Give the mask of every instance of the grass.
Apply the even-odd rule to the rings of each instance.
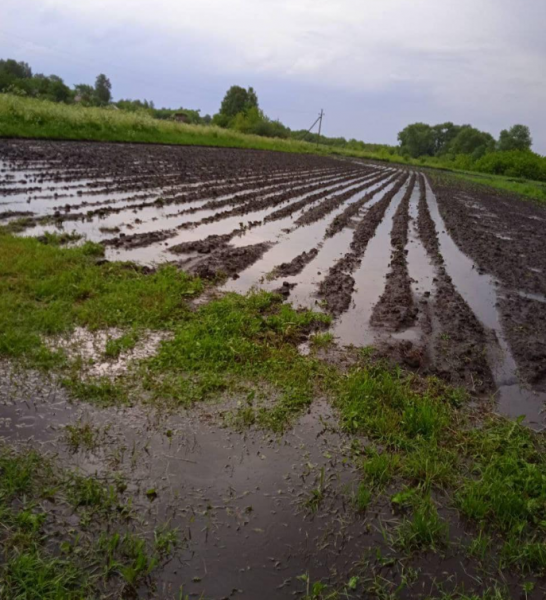
[[[220,391],[233,388],[234,382],[249,382],[259,386],[262,381],[270,384],[281,394],[271,410],[260,408],[254,418],[276,429],[280,429],[290,416],[309,404],[313,397],[314,388],[313,379],[320,378],[321,367],[317,361],[307,360],[298,353],[297,344],[305,331],[330,322],[325,315],[294,311],[290,306],[283,304],[279,296],[262,291],[245,297],[234,294],[228,294],[201,307],[189,318],[175,326],[173,339],[163,342],[156,356],[145,362],[148,387],[155,395],[185,405],[204,399]],[[246,414],[243,420],[248,421],[252,417]]]
[[[502,191],[520,195],[538,202],[542,204],[546,202],[546,182],[516,179],[498,175],[492,175],[476,173],[456,173],[453,175],[460,179],[480,185],[483,187],[492,187]]]
[[[103,404],[128,402],[128,390],[121,378],[114,380],[107,378],[81,379],[81,362],[46,343],[47,337],[69,334],[76,327],[84,327],[91,331],[115,327],[126,331],[121,336],[107,341],[105,352],[106,358],[115,358],[134,347],[142,329],[170,330],[173,338],[162,343],[156,356],[142,363],[140,373],[147,392],[153,399],[188,405],[244,383],[255,387],[267,382],[278,390],[279,398],[272,410],[263,409],[246,416],[280,430],[289,418],[311,402],[315,381],[322,377],[320,363],[301,357],[296,348],[306,332],[329,323],[329,317],[309,312],[298,312],[283,304],[279,296],[262,292],[245,297],[231,294],[192,310],[187,301],[197,296],[204,288],[202,281],[168,266],[148,275],[131,266],[118,263],[96,264],[96,257],[99,253],[96,244],[86,243],[76,248],[64,248],[0,232],[0,355],[14,359],[21,359],[33,366],[60,370],[63,384],[78,398]]]
[[[319,154],[335,154],[367,157],[372,155],[361,152],[352,152],[302,141],[288,139],[272,138],[246,134],[213,126],[193,125],[155,119],[145,114],[102,108],[84,107],[80,105],[71,105],[15,96],[7,94],[0,94],[0,134],[6,137],[123,142],[137,142],[241,148],[251,148],[296,153]]]
[[[153,539],[149,539],[133,531],[121,531],[130,525],[129,513],[121,506],[121,498],[114,483],[101,482],[95,478],[59,470],[54,463],[33,451],[16,453],[2,445],[0,449],[0,514],[2,526],[0,530],[0,597],[8,599],[43,600],[81,600],[98,597],[120,597],[121,590],[134,589],[149,576],[162,560],[168,560],[179,541],[178,533],[165,525],[156,527]],[[67,529],[63,522],[66,517],[62,507],[68,503],[73,506],[79,518]],[[85,530],[85,523],[90,522],[88,510],[93,510],[93,530],[103,531],[99,535]],[[46,510],[42,505],[46,501],[55,508]],[[106,532],[113,528],[119,531]]]
[[[96,245],[88,242],[79,247],[63,249],[53,245],[45,245],[32,238],[18,238],[0,231],[0,354],[13,358],[24,357],[39,366],[62,361],[61,353],[48,349],[43,337],[66,334],[78,325],[93,330],[107,327],[165,329],[174,321],[184,319],[189,312],[186,299],[197,296],[204,287],[200,280],[168,267],[160,269],[150,277],[143,275],[139,270],[123,264],[95,265],[96,258],[103,250]]]
[[[440,518],[436,507],[428,496],[418,502],[411,518],[406,518],[399,527],[397,533],[397,538],[395,542],[401,549],[407,552],[412,552],[416,550],[436,550],[446,546],[448,538],[448,524]]]

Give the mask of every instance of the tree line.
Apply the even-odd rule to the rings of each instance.
[[[528,126],[517,124],[501,131],[498,140],[487,132],[481,131],[470,125],[458,125],[448,122],[432,126],[421,122],[408,125],[398,134],[400,155],[432,164],[466,170],[546,181],[546,158],[532,152],[532,138]]]
[[[9,59],[4,60],[0,59],[0,93],[8,93],[33,97],[34,98],[70,104],[75,103],[85,106],[98,107],[113,107],[132,112],[143,111],[158,119],[172,119],[176,113],[184,112],[189,122],[195,124],[208,124],[213,119],[208,115],[202,117],[199,110],[162,108],[155,108],[153,101],[122,99],[116,102],[112,101],[112,85],[110,79],[104,74],[100,74],[96,77],[94,85],[83,83],[74,85],[72,88],[65,84],[62,78],[56,75],[35,74],[26,62]]]
[[[199,109],[169,108],[156,108],[152,101],[123,99],[113,103],[111,82],[105,74],[98,74],[94,86],[83,83],[70,87],[57,75],[33,74],[31,67],[25,62],[9,59],[0,61],[0,92],[24,95],[56,102],[77,103],[87,106],[110,107],[132,112],[143,112],[157,119],[175,119],[181,112],[187,122],[197,125],[212,124],[247,134],[308,141],[355,152],[372,153],[379,158],[425,164],[546,181],[546,158],[531,151],[532,139],[528,126],[518,124],[501,131],[498,141],[489,133],[468,125],[457,125],[451,122],[434,125],[415,123],[406,126],[398,135],[399,145],[371,144],[353,138],[329,137],[304,130],[292,130],[281,122],[267,117],[259,105],[258,95],[252,87],[231,86],[227,91],[216,114],[202,116]]]

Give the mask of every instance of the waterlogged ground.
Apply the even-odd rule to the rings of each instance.
[[[542,437],[546,391],[546,212],[536,205],[427,173],[370,163],[254,151],[130,145],[4,141],[0,143],[0,241],[2,245],[3,308],[0,379],[0,468],[12,483],[0,489],[0,500],[17,516],[6,518],[14,558],[4,558],[4,590],[19,590],[28,553],[47,572],[64,574],[65,596],[44,587],[38,597],[271,598],[300,597],[462,598],[543,597],[546,461]],[[228,293],[251,294],[259,290],[279,293],[287,304],[319,314],[296,313],[264,294],[233,301]],[[45,460],[60,482],[52,500],[36,465]],[[62,546],[38,541],[41,526],[63,539]],[[43,551],[60,552],[67,564],[44,564]],[[40,455],[21,475],[18,456]],[[40,243],[17,242],[11,235],[34,236]],[[201,279],[178,278],[178,267]],[[82,567],[87,587],[77,592]],[[118,268],[119,259],[137,264]]]

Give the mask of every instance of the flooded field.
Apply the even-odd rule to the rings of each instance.
[[[152,150],[126,145],[3,142],[0,153],[1,222],[23,219],[26,234],[42,236],[48,232],[73,232],[105,245],[107,260],[128,260],[150,266],[168,262],[205,277],[228,276],[220,290],[244,293],[257,288],[280,292],[295,306],[330,312],[336,317],[332,330],[338,343],[377,347],[409,368],[435,373],[474,392],[497,392],[500,410],[514,416],[524,414],[529,422],[540,425],[546,385],[546,214],[530,203],[517,203],[491,192],[461,190],[417,172],[354,160],[335,160],[260,152],[156,147]]]
[[[0,141],[0,225],[11,226],[18,235],[38,237],[47,243],[47,234],[67,233],[68,245],[80,243],[79,236],[105,246],[104,261],[132,261],[150,271],[167,262],[215,283],[211,295],[260,289],[277,292],[291,305],[332,315],[329,331],[336,343],[327,359],[343,367],[368,351],[418,375],[434,376],[469,393],[476,407],[494,405],[493,410],[513,418],[521,415],[532,429],[543,430],[546,383],[546,211],[534,205],[417,170],[363,161],[226,149],[24,141]],[[34,371],[21,373],[6,361],[0,364],[0,436],[14,445],[37,447],[83,473],[106,477],[113,469],[128,479],[141,515],[143,535],[151,535],[151,522],[168,521],[183,537],[182,550],[163,566],[154,590],[146,586],[130,592],[144,598],[263,598],[312,597],[310,579],[344,582],[346,598],[357,585],[351,574],[367,565],[377,597],[423,598],[437,588],[439,572],[468,588],[487,579],[468,556],[451,547],[442,556],[414,555],[409,562],[386,561],[380,555],[392,546],[384,529],[395,517],[388,498],[373,496],[366,518],[353,509],[361,457],[355,450],[355,439],[339,426],[337,415],[327,399],[318,397],[289,430],[277,435],[258,429],[242,431],[226,425],[225,415],[241,409],[241,397],[224,394],[219,401],[173,411],[136,405],[116,408],[74,403],[59,381]],[[63,441],[67,425],[78,423],[100,433],[104,443],[90,451],[71,448]],[[171,336],[161,333],[140,341],[117,367],[124,370],[131,361],[153,355]],[[82,329],[73,338],[85,348],[85,362],[104,353],[110,333],[91,337]],[[463,539],[465,529],[456,510],[442,508],[452,538]],[[94,374],[108,374],[98,359],[93,364]],[[434,498],[445,497],[441,488],[433,488]],[[415,575],[419,590],[407,584]]]

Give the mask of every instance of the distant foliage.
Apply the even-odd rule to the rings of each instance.
[[[407,126],[398,135],[401,154],[430,164],[452,168],[541,181],[546,181],[546,158],[531,151],[532,140],[529,128],[524,125],[515,125],[508,129],[502,130],[497,142],[489,133],[481,131],[469,125],[458,126],[449,122],[433,126],[422,123],[415,123]]]
[[[464,154],[473,155],[476,159],[482,156],[488,151],[495,150],[495,140],[490,134],[481,131],[469,125],[458,126],[450,122],[441,124],[433,126],[423,123],[416,123],[409,125],[398,134],[401,153],[416,158],[424,156],[436,156]]]
[[[532,140],[529,128],[524,125],[518,124],[511,127],[510,129],[501,131],[498,144],[498,150],[505,151],[519,150],[523,151],[530,150],[532,145]]]
[[[94,95],[99,106],[103,106],[107,105],[111,100],[112,96],[111,91],[112,86],[110,80],[103,74],[99,74],[96,79],[94,91]]]
[[[258,100],[256,92],[250,86],[247,91],[246,89],[236,85],[229,88],[222,101],[219,112],[222,117],[233,118],[241,113],[245,113],[251,109],[254,108],[258,109]]]

